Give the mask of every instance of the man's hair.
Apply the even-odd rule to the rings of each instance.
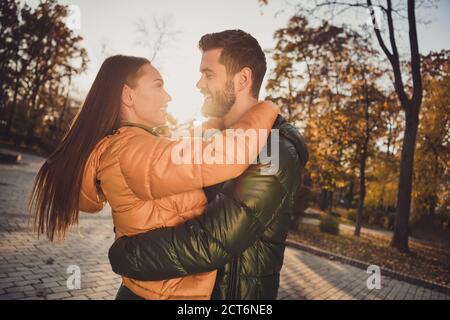
[[[263,51],[256,39],[248,33],[247,33],[239,29],[234,30],[226,30],[221,32],[205,34],[199,41],[199,48],[204,52],[213,49],[223,49],[220,58],[219,62],[225,66],[228,74],[233,75],[240,71],[246,66],[252,70],[252,82],[251,94],[258,99],[259,93],[266,70],[266,59]]]

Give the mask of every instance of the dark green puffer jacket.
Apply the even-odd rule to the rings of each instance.
[[[219,269],[212,299],[276,299],[279,286],[279,275],[283,262],[285,243],[293,211],[294,200],[298,192],[303,168],[308,158],[307,148],[298,130],[279,116],[272,128],[279,129],[279,148],[279,167],[273,175],[261,175],[261,168],[270,166],[261,162],[250,166],[241,176],[218,185],[205,189],[208,199],[208,206],[201,216],[178,226],[158,229],[130,237],[123,237],[116,240],[109,252],[109,257],[114,273],[140,280],[160,280]],[[269,138],[267,148],[274,151]]]

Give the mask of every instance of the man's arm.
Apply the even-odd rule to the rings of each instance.
[[[178,226],[158,229],[130,237],[119,238],[110,249],[109,256],[113,271],[121,275],[140,280],[160,280],[210,271],[221,267],[231,260],[231,258],[240,254],[258,239],[271,221],[274,213],[283,203],[289,191],[280,183],[279,176],[298,176],[301,169],[301,165],[298,154],[290,150],[282,157],[280,150],[280,162],[279,171],[274,175],[262,175],[260,171],[263,165],[252,166],[239,177],[224,184],[222,191],[210,202],[201,216]]]

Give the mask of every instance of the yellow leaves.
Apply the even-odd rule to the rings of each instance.
[[[336,183],[335,184],[337,188],[341,188],[345,187],[348,183],[347,181],[342,180],[338,180],[334,182]]]

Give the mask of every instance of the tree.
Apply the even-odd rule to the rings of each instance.
[[[405,116],[404,135],[401,154],[399,184],[397,198],[397,208],[394,233],[391,244],[401,252],[408,252],[409,221],[410,215],[414,160],[414,156],[419,120],[419,114],[423,96],[423,89],[421,73],[421,68],[416,21],[416,6],[421,4],[425,1],[421,1],[417,4],[415,0],[407,0],[406,13],[409,31],[408,39],[410,51],[410,70],[412,81],[411,94],[408,94],[408,87],[405,83],[397,43],[397,39],[394,21],[394,14],[400,14],[401,9],[394,8],[391,0],[379,1],[374,5],[372,0],[363,1],[355,0],[351,1],[317,0],[314,9],[329,8],[334,16],[337,6],[342,7],[338,14],[353,8],[362,8],[371,12],[374,32],[380,47],[390,63],[394,78],[393,83],[396,94]],[[375,17],[374,7],[380,8],[387,17],[387,24],[389,48],[380,30],[378,22]],[[263,4],[267,4],[268,0],[259,0]]]
[[[16,51],[15,46],[16,40],[14,39],[16,26],[18,25],[18,3],[13,0],[8,0],[0,2],[0,108],[3,110],[7,109],[8,96],[8,92],[7,88],[14,82],[13,77],[13,67],[10,61],[14,58]],[[2,111],[2,115],[7,113]]]
[[[444,51],[437,53],[432,53],[422,58],[424,89],[424,96],[423,111],[421,114],[420,124],[418,134],[417,151],[414,170],[413,217],[416,221],[425,215],[434,215],[438,206],[444,206],[446,201],[446,192],[450,187],[449,182],[450,180],[448,166],[450,162],[450,134],[448,129],[450,125],[450,51]]]
[[[75,34],[65,23],[64,18],[68,15],[67,7],[57,4],[56,1],[47,1],[39,4],[36,9],[27,16],[23,16],[26,33],[32,35],[27,43],[27,53],[33,57],[29,66],[29,71],[24,81],[28,94],[26,98],[28,101],[28,118],[27,141],[30,144],[34,135],[34,130],[45,114],[45,107],[39,100],[42,91],[48,90],[49,82],[54,81],[64,81],[64,79],[70,79],[74,75],[84,71],[87,65],[87,54],[85,49],[80,46],[81,37]]]
[[[375,150],[376,142],[385,126],[384,122],[386,95],[377,87],[377,82],[383,75],[382,66],[373,58],[376,54],[369,40],[346,27],[337,27],[325,22],[315,26],[310,25],[307,19],[301,15],[295,15],[289,21],[286,27],[275,31],[276,47],[270,51],[275,62],[275,67],[269,77],[267,89],[270,98],[278,103],[287,119],[304,128],[304,136],[311,148],[311,160],[308,167],[312,181],[322,188],[321,209],[327,209],[331,214],[332,208],[333,193],[347,185],[351,187],[358,170],[360,191],[357,225],[355,233],[359,234],[364,203],[366,176],[366,164],[369,157]]]
[[[322,187],[322,208],[327,209],[331,213],[333,205],[333,192],[344,184],[347,179],[347,173],[345,167],[345,151],[348,141],[345,135],[340,134],[344,129],[346,120],[341,111],[345,106],[344,81],[341,77],[350,57],[350,51],[345,46],[347,35],[342,28],[338,28],[325,22],[317,27],[312,27],[304,16],[296,15],[290,19],[287,26],[276,31],[275,36],[277,43],[275,47],[271,52],[276,65],[268,80],[267,91],[270,98],[278,103],[287,120],[304,127],[304,135],[309,144],[316,146],[311,151],[308,171],[313,182]]]
[[[353,152],[358,167],[359,175],[359,196],[354,235],[359,237],[362,224],[362,218],[364,213],[366,192],[366,174],[367,162],[369,158],[375,151],[377,141],[380,136],[381,130],[384,124],[383,109],[385,100],[385,96],[375,85],[377,78],[381,77],[381,72],[372,66],[368,66],[364,57],[360,56],[358,60],[360,64],[356,70],[353,82],[353,92],[352,97],[356,98],[353,102],[356,107],[351,118],[355,121],[355,130],[351,131],[354,135],[355,150]],[[370,53],[370,51],[362,49],[363,54]]]
[[[65,81],[70,82],[73,76],[84,71],[87,66],[88,60],[86,50],[80,46],[82,38],[74,33],[65,23],[68,12],[67,7],[58,4],[53,0],[39,3],[34,9],[27,5],[20,6],[18,2],[11,1],[10,9],[1,6],[3,16],[9,19],[3,18],[11,24],[4,29],[12,30],[11,52],[6,63],[10,66],[8,76],[12,81],[2,83],[8,83],[5,90],[10,98],[7,103],[9,111],[3,138],[8,139],[12,128],[14,128],[16,116],[20,118],[17,129],[24,125],[28,144],[32,144],[36,127],[41,126],[44,118],[56,106],[45,104],[51,101],[62,101],[55,96],[65,96],[67,101],[68,93],[61,92],[69,87],[64,85]],[[7,41],[8,38],[0,33],[2,37],[1,41]],[[60,113],[64,113],[64,102],[62,104]],[[47,99],[53,95],[56,99]]]
[[[25,14],[31,9],[26,5],[20,9],[18,1],[13,0],[3,1],[0,10],[1,24],[0,41],[2,53],[1,74],[1,87],[2,91],[1,95],[2,107],[6,109],[4,116],[5,129],[3,133],[5,140],[9,139],[10,132],[16,111],[16,107],[21,83],[27,64],[27,60],[22,59],[23,36],[22,25],[19,21],[19,17],[21,13]]]

